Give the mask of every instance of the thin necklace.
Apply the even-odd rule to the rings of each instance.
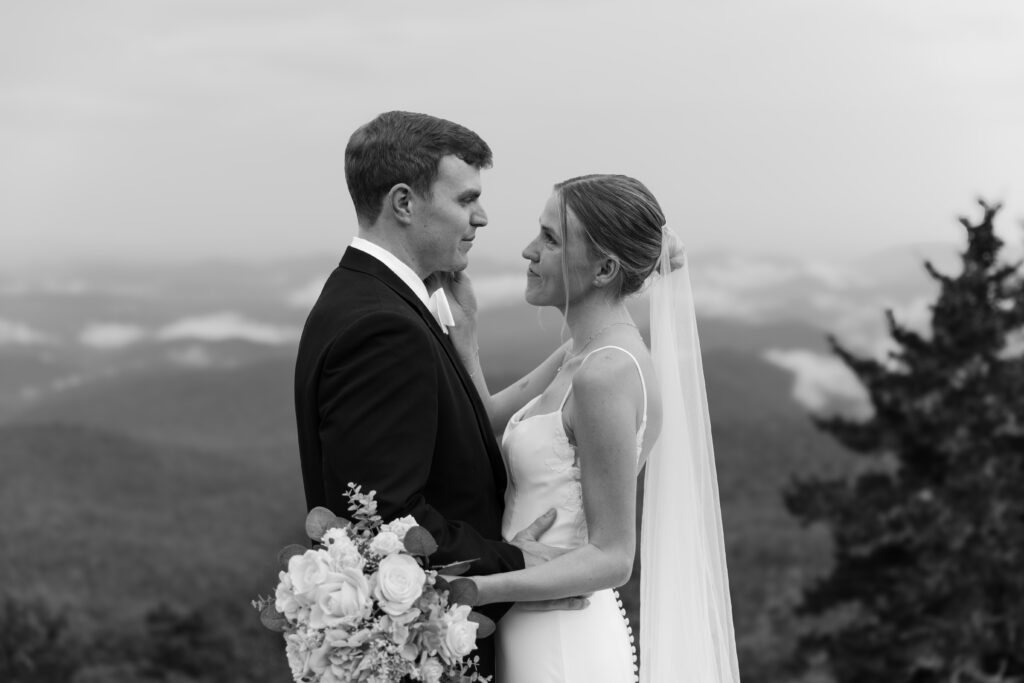
[[[614,326],[622,325],[632,327],[638,329],[634,323],[630,322],[613,322],[601,328],[586,339],[578,351],[565,358],[556,371],[556,375],[567,364],[579,356],[587,349],[591,342],[595,340],[600,334]]]

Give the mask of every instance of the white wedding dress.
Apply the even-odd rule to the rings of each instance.
[[[636,659],[632,633],[616,591],[610,589],[594,592],[586,609],[575,611],[527,611],[514,605],[498,624],[496,683],[628,683],[636,680]],[[502,451],[509,476],[502,527],[503,536],[507,541],[549,509],[556,508],[558,513],[555,523],[539,540],[548,545],[565,548],[579,547],[587,542],[588,532],[582,501],[579,464],[574,447],[567,438],[562,421],[562,410],[571,392],[571,385],[556,412],[525,415],[540,397],[536,397],[511,417],[503,436]],[[628,354],[637,367],[644,390],[644,410],[636,441],[638,463],[647,419],[647,391],[640,365],[630,352],[616,346],[605,346],[588,353],[583,362],[597,351],[613,348]]]

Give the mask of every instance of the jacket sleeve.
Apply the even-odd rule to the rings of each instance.
[[[440,564],[479,557],[473,566],[474,573],[489,574],[524,568],[523,554],[518,548],[500,541],[484,538],[468,522],[444,518],[425,498],[424,491],[432,463],[438,420],[438,369],[428,360],[437,352],[428,330],[397,313],[375,312],[364,317],[334,340],[325,357],[319,385],[320,435],[326,481],[340,482],[339,491],[328,491],[329,506],[336,514],[347,515],[344,487],[351,481],[360,484],[364,491],[375,490],[379,513],[386,520],[411,514],[436,540],[440,548],[432,559]]]

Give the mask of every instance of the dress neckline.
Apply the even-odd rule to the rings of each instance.
[[[558,424],[564,436],[565,432],[561,417],[562,412],[572,390],[572,384],[570,380],[570,384],[559,406],[556,410],[530,415],[524,415],[533,405],[541,399],[543,392],[531,399],[521,408],[513,414],[509,421],[509,426],[516,426],[532,419],[555,415],[559,416]],[[646,382],[638,360],[631,352],[622,347],[614,345],[606,345],[593,350],[584,357],[580,364],[581,367],[590,356],[599,351],[611,348],[619,350],[627,354],[633,362],[640,377],[644,402],[643,407],[643,414],[640,426],[637,431],[638,443],[642,441],[647,422],[647,410],[648,406]]]

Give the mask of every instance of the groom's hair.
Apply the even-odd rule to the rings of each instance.
[[[345,171],[346,181],[358,216],[373,223],[381,213],[383,199],[396,184],[405,183],[418,193],[426,196],[437,177],[441,157],[454,155],[477,169],[491,167],[492,153],[487,143],[474,132],[458,124],[429,115],[399,111],[392,111],[381,114],[352,133],[345,151]]]

